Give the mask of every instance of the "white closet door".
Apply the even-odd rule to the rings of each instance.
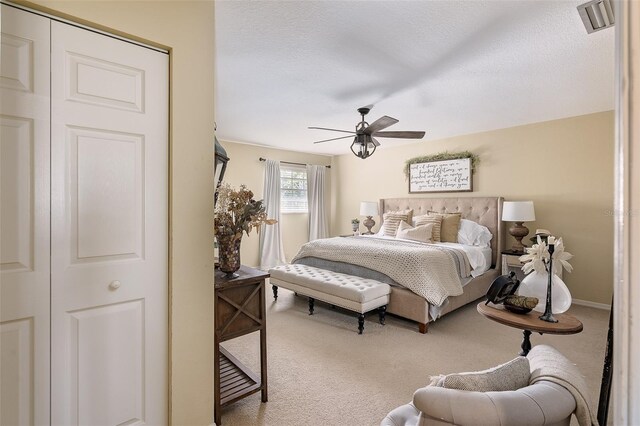
[[[49,95],[50,91],[49,76],[50,20],[3,5],[1,9],[0,85],[0,378],[0,425],[49,424],[49,348],[50,242],[49,214],[50,192],[49,143],[50,121]]]
[[[168,55],[58,22],[52,22],[52,161],[51,179],[52,271],[52,424],[76,425],[167,424],[168,342]]]

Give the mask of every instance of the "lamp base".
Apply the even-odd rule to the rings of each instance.
[[[518,222],[515,222],[514,226],[510,227],[509,230],[510,235],[513,236],[516,241],[512,246],[512,250],[516,252],[523,253],[526,246],[522,243],[522,239],[529,234],[529,229],[525,226],[524,226],[522,221]]]
[[[363,225],[367,228],[367,232],[363,233],[363,235],[370,235],[374,234],[371,230],[372,227],[375,226],[375,222],[372,218],[372,216],[367,216],[365,220],[363,221]]]

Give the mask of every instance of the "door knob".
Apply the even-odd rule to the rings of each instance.
[[[117,290],[120,286],[121,285],[120,281],[116,280],[114,281],[113,281],[109,284],[109,288],[112,290]]]

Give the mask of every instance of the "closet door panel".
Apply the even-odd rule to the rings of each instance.
[[[49,424],[50,344],[50,228],[49,224],[50,186],[50,81],[50,20],[1,4],[0,69],[0,378],[0,425]]]
[[[140,299],[127,302],[72,312],[70,316],[69,330],[73,331],[70,343],[72,356],[70,372],[74,373],[76,385],[71,388],[72,396],[77,402],[79,423],[90,425],[117,425],[140,422],[145,419],[144,404],[145,387],[144,378],[144,303]],[[105,337],[113,333],[114,329],[118,331],[118,344]],[[102,383],[106,386],[95,386]]]
[[[59,424],[167,424],[168,342],[168,55],[61,23],[52,22],[52,271],[52,389],[52,422]]]

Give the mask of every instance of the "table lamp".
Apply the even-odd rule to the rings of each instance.
[[[366,235],[370,235],[374,233],[370,229],[375,225],[375,221],[371,217],[379,214],[378,207],[378,203],[376,202],[364,201],[360,203],[360,216],[366,216],[366,218],[363,222],[363,225],[367,228],[367,232],[363,233]]]
[[[516,242],[513,244],[512,249],[515,252],[524,252],[525,247],[522,243],[522,239],[529,234],[529,229],[522,222],[535,221],[535,215],[534,206],[532,201],[512,201],[514,202],[504,201],[503,206],[502,221],[511,221],[516,223],[513,226],[509,228],[509,233],[515,238]]]

